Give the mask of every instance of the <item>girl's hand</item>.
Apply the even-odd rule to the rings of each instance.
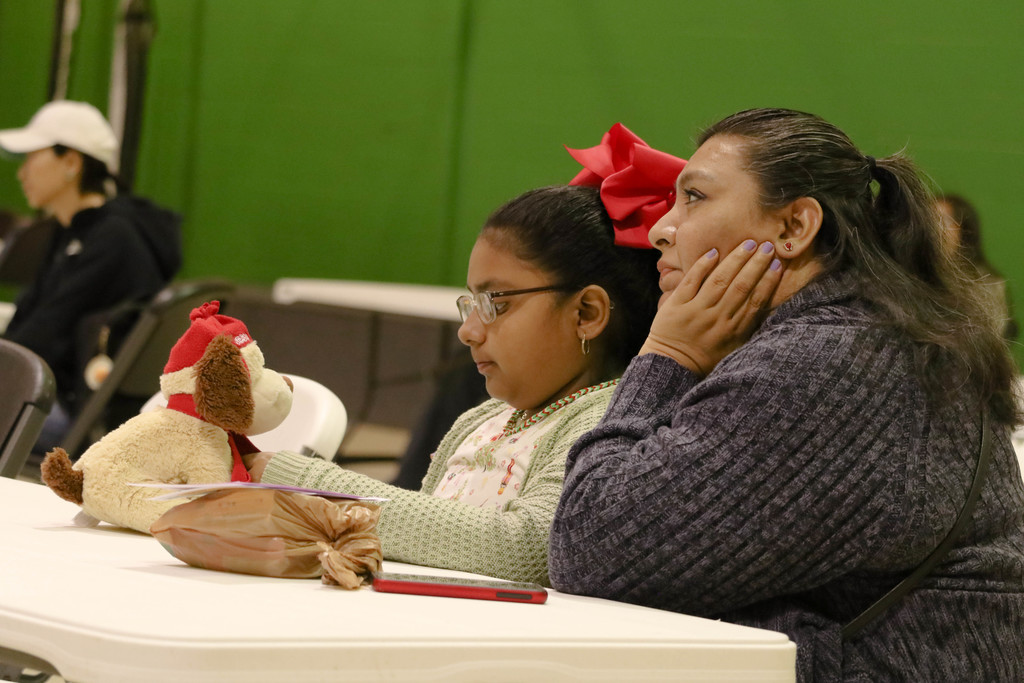
[[[263,473],[270,460],[275,454],[271,452],[257,452],[242,456],[243,462],[249,472],[250,477],[253,482],[260,482]]]
[[[719,262],[717,250],[710,251],[689,269],[678,286],[665,300],[654,319],[650,333],[639,354],[656,353],[670,357],[701,376],[709,374],[720,360],[747,341],[765,316],[783,272],[782,262],[774,257],[774,246],[770,241],[759,245],[748,239]]]

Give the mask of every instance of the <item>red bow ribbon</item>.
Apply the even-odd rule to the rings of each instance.
[[[599,187],[602,200],[616,230],[614,244],[637,248],[651,248],[647,234],[654,225],[673,205],[675,198],[675,180],[686,164],[685,160],[654,149],[620,123],[616,124],[603,136],[600,145],[585,149],[566,148],[570,155],[585,168],[568,184]]]

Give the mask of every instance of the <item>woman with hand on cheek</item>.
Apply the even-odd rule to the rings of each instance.
[[[1024,485],[1007,436],[1017,417],[1012,386],[1013,364],[979,283],[942,256],[941,233],[930,195],[902,154],[876,160],[861,153],[839,129],[808,113],[771,109],[740,112],[710,127],[678,180],[676,204],[649,234],[660,251],[661,306],[639,355],[625,372],[603,420],[570,451],[563,494],[552,526],[551,580],[558,590],[631,602],[785,632],[796,644],[799,680],[1021,680],[1024,676]],[[924,577],[904,595],[856,619],[918,567]],[[976,504],[968,491],[982,486]]]

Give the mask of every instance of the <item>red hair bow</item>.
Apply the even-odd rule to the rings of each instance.
[[[647,234],[654,225],[673,205],[675,198],[675,180],[686,164],[685,160],[654,149],[620,123],[616,124],[603,136],[600,145],[585,149],[566,148],[570,155],[585,168],[568,184],[599,187],[602,200],[616,230],[615,245],[639,248],[651,248]]]

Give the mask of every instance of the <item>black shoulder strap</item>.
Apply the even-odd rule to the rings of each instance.
[[[933,551],[914,571],[842,629],[842,638],[846,640],[852,638],[868,624],[900,599],[920,582],[945,556],[969,523],[971,515],[982,489],[991,458],[991,441],[989,425],[988,411],[983,409],[982,416],[980,453],[976,465],[973,481],[966,500],[953,526],[947,535]]]

